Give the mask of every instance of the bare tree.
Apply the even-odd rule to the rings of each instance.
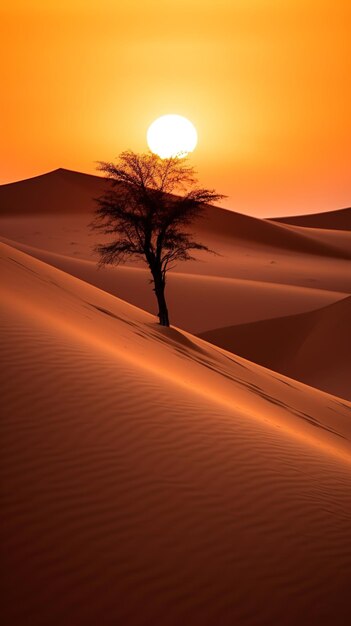
[[[206,246],[196,242],[186,228],[200,215],[207,204],[219,200],[224,197],[214,191],[198,187],[194,170],[184,158],[173,158],[163,159],[152,153],[138,154],[131,151],[121,152],[116,163],[100,162],[98,169],[106,174],[112,181],[112,187],[108,192],[97,200],[98,204],[95,218],[92,227],[112,236],[112,241],[97,246],[96,250],[100,257],[100,265],[125,263],[130,257],[143,259],[149,267],[159,308],[158,316],[161,325],[169,327],[169,318],[165,295],[166,275],[176,261],[193,259],[190,252],[198,250],[209,250]]]

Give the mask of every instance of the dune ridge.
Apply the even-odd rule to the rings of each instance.
[[[96,199],[109,189],[110,183],[106,178],[72,171],[61,168],[26,180],[0,186],[0,216],[14,216],[59,214],[86,214],[92,217],[96,206]],[[204,218],[194,224],[195,230],[201,235],[209,232],[213,235],[255,244],[310,254],[320,254],[334,257],[351,259],[351,249],[341,249],[329,241],[320,241],[314,237],[310,239],[308,231],[295,231],[285,227],[282,223],[256,218],[218,207],[208,206],[205,212]]]
[[[351,324],[351,296],[319,309],[304,313],[217,329],[200,334],[202,338],[243,357],[290,377],[347,399],[351,401]]]
[[[123,623],[133,626],[194,624],[249,625],[344,624],[348,613],[348,592],[351,561],[351,514],[349,497],[351,482],[351,404],[278,375],[221,350],[176,328],[162,330],[151,315],[20,251],[1,244],[2,348],[6,361],[1,395],[8,409],[0,426],[4,451],[1,460],[2,486],[3,618],[7,624],[96,626]]]
[[[346,230],[351,232],[351,207],[331,211],[327,211],[318,213],[298,215],[290,216],[286,217],[272,218],[269,220],[284,224],[293,224],[301,226],[323,229]]]
[[[88,213],[93,211],[95,206],[94,198],[103,193],[106,186],[106,180],[101,177],[60,168],[50,172],[17,182],[0,185],[0,215],[16,215],[37,214],[41,215],[56,214]]]

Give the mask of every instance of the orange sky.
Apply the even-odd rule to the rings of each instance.
[[[0,0],[1,115],[0,120],[0,184],[62,167],[95,173],[94,161],[111,159],[124,149],[146,150],[146,129],[154,119],[166,113],[178,113],[189,118],[198,129],[199,144],[192,157],[202,183],[228,195],[227,205],[238,211],[261,216],[307,212],[338,208],[351,205],[351,61],[350,48],[351,4],[349,0],[177,0],[172,2],[165,0],[24,0]]]

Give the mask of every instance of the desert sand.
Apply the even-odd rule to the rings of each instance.
[[[308,215],[299,215],[287,217],[274,218],[273,221],[282,223],[299,225],[313,228],[351,231],[351,207],[332,211],[326,211],[322,213],[316,213]]]
[[[343,626],[348,623],[351,562],[351,405],[347,391],[350,368],[349,332],[351,281],[351,230],[319,226],[310,227],[256,219],[213,207],[195,227],[200,239],[219,253],[179,266],[169,277],[168,291],[172,328],[159,327],[147,272],[142,264],[97,270],[93,246],[100,238],[89,230],[95,200],[106,183],[102,178],[61,170],[0,188],[1,346],[5,365],[1,381],[3,416],[1,423],[2,527],[2,621],[11,626],[183,625],[206,626],[294,626],[298,624]],[[191,333],[201,333],[224,347],[215,346]]]
[[[9,246],[1,245],[3,350],[7,371],[1,397],[7,409],[1,426],[3,446],[2,471],[3,620],[7,624],[60,625],[175,624],[344,624],[348,613],[348,592],[351,563],[351,448],[351,404],[276,374],[174,328],[162,330],[151,315]]]
[[[311,312],[238,325],[205,332],[200,336],[204,339],[273,370],[278,371],[288,376],[329,392],[351,400],[351,296],[335,303]]]

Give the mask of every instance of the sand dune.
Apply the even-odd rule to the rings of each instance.
[[[272,373],[176,329],[160,329],[152,316],[15,249],[1,245],[2,348],[6,363],[1,394],[7,410],[0,429],[3,444],[2,471],[3,620],[5,624],[36,626],[87,626],[125,624],[132,626],[195,624],[248,625],[345,624],[348,614],[349,573],[351,565],[351,446],[351,404]]]
[[[346,297],[347,293],[278,283],[267,282],[261,279],[257,280],[227,277],[219,275],[193,274],[189,273],[173,272],[168,275],[167,295],[171,313],[171,319],[174,324],[194,333],[200,333],[225,324],[239,324],[313,310]],[[149,271],[144,267],[122,266],[114,268],[97,269],[96,261],[75,258],[14,242],[3,238],[5,242],[29,254],[90,283],[151,313],[156,314],[157,310],[155,298],[150,283]],[[351,287],[351,276],[345,275],[345,281],[341,280],[342,274],[340,271],[339,282],[341,287]],[[334,290],[339,285],[335,279]]]
[[[351,208],[338,209],[340,210],[321,212],[323,213],[308,214],[277,218],[272,218],[272,221],[284,224],[293,224],[306,227],[325,229],[330,229],[351,231]]]
[[[63,168],[26,180],[0,186],[0,215],[4,217],[43,215],[59,215],[84,214],[92,217],[96,204],[95,199],[104,193],[109,186],[105,178],[72,171]],[[232,241],[239,241],[273,248],[296,251],[300,253],[319,254],[351,259],[351,249],[341,250],[330,242],[325,242],[309,236],[308,228],[305,232],[292,230],[276,222],[259,219],[217,207],[209,206],[205,214],[205,218],[194,224],[199,235],[228,238]]]
[[[106,186],[106,181],[103,177],[89,175],[61,168],[51,172],[18,182],[0,185],[0,215],[16,216],[35,215],[86,213],[93,212],[95,205],[94,199],[103,193]]]
[[[197,254],[198,262],[179,263],[172,273],[186,273],[269,282],[351,293],[351,280],[350,261],[344,258],[293,252],[287,250],[216,236],[208,230],[197,235],[200,240],[219,253],[219,255]],[[97,262],[97,257],[93,251],[94,244],[101,240],[97,233],[92,232],[88,226],[91,215],[75,213],[71,215],[28,216],[11,218],[7,217],[0,218],[0,237],[46,251],[86,260]],[[332,245],[344,247],[345,251],[350,249],[349,241],[340,241],[338,236]],[[319,231],[324,238],[331,231]],[[138,266],[132,263],[131,267]]]
[[[212,330],[201,334],[202,338],[259,364],[316,387],[351,400],[351,296],[335,303],[311,312]]]
[[[302,253],[333,256],[351,259],[351,251],[349,247],[340,249],[338,246],[334,246],[333,240],[326,241],[315,236],[311,236],[308,228],[293,229],[274,221],[260,219],[216,207],[209,207],[204,220],[200,221],[196,227],[196,232],[213,235],[221,235],[230,239],[233,243],[240,241],[253,243],[260,246],[268,246],[272,249],[281,249]]]
[[[339,250],[346,259],[351,250],[351,228],[349,229],[342,230],[322,228],[314,227],[316,228],[308,227],[308,228],[295,225],[285,224],[285,228],[287,228],[291,231],[297,233],[303,232],[301,233],[305,234],[307,230],[308,232],[309,239],[325,244]],[[337,217],[338,215],[338,211],[336,211],[336,225],[338,221]]]

